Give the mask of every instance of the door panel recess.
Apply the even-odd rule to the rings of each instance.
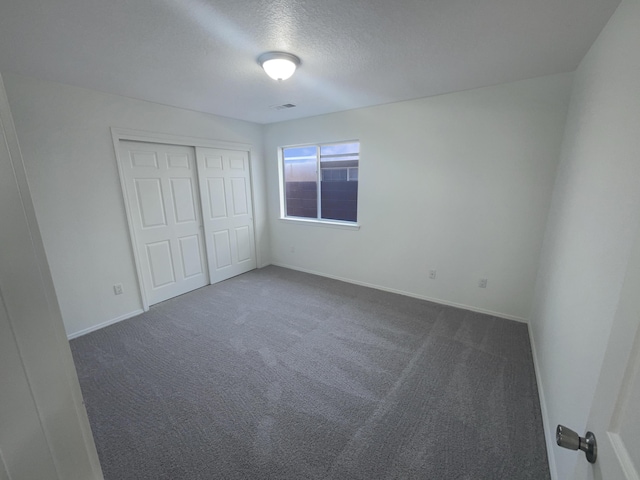
[[[190,147],[128,141],[119,141],[119,152],[126,200],[132,226],[132,238],[137,255],[144,293],[148,306],[209,284],[209,280],[200,203],[200,198],[194,149]]]

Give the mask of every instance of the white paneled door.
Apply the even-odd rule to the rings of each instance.
[[[256,268],[256,260],[250,175],[248,152],[197,147],[196,151],[204,226],[211,283],[215,283],[251,270]]]
[[[586,462],[584,455],[580,452],[574,480],[640,480],[640,295],[640,234],[636,239],[634,249],[629,262],[612,327],[607,348],[602,366],[599,376],[597,387],[586,429],[592,431],[596,437],[598,449],[596,463],[592,465]],[[590,374],[588,362],[584,373]]]
[[[120,141],[120,161],[141,276],[148,304],[151,305],[209,284],[205,247],[203,235],[197,172],[193,147],[125,141]]]

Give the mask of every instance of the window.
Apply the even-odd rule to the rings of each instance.
[[[321,220],[335,220],[355,223],[357,218],[358,171],[359,167],[359,142],[346,142],[326,145],[312,145],[282,148],[282,154],[284,181],[284,216]]]

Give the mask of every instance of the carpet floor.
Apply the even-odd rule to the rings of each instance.
[[[527,325],[520,323],[272,266],[185,294],[152,307],[149,312],[70,341],[105,480],[290,479],[550,479]]]

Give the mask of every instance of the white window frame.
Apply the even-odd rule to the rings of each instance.
[[[356,215],[357,221],[355,222],[341,220],[327,219],[320,218],[322,213],[321,206],[321,186],[322,178],[320,152],[321,147],[353,143],[359,143],[358,156],[358,180],[360,177],[359,163],[361,154],[361,149],[360,140],[355,139],[353,140],[344,140],[335,142],[294,144],[278,147],[279,188],[280,186],[280,221],[290,223],[315,226],[323,226],[335,228],[350,229],[359,229],[360,225],[359,221],[360,217],[360,189],[358,186],[358,195]],[[287,216],[286,209],[286,190],[284,160],[284,150],[299,147],[316,147],[316,171],[317,193],[317,206],[318,218],[313,218],[303,217]]]

